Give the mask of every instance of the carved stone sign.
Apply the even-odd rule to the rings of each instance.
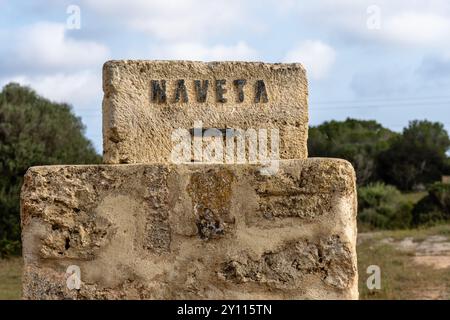
[[[184,79],[175,80],[173,96],[169,98],[167,92],[166,80],[151,80],[151,86],[150,101],[153,103],[179,103],[177,102],[186,103],[190,101],[186,84]],[[192,101],[199,103],[206,103],[209,90],[209,80],[193,80],[195,98]],[[265,80],[256,80],[254,84],[254,88],[253,103],[268,103],[268,96],[264,81]],[[215,102],[220,103],[225,103],[229,100],[226,96],[228,90],[226,89],[227,83],[226,79],[222,79],[216,80],[214,89],[215,95]],[[232,81],[233,87],[235,90],[235,102],[240,103],[244,102],[245,93],[244,88],[248,81],[244,79],[237,79]]]
[[[307,159],[307,85],[304,69],[298,64],[275,64],[228,62],[110,61],[104,65],[104,99],[103,103],[104,161],[112,164],[75,166],[71,165],[34,167],[27,171],[21,193],[21,221],[24,263],[23,296],[27,299],[358,299],[356,252],[356,194],[355,173],[349,161],[335,159]],[[232,158],[234,150],[249,151],[250,158],[255,159],[254,145],[265,146],[267,130],[278,133],[269,137],[281,159],[267,168],[254,161],[201,163],[205,155],[217,156],[222,148],[225,159]],[[198,138],[219,140],[226,143],[212,151]],[[174,131],[189,138],[187,144],[172,145]],[[173,150],[189,155],[184,161],[173,161]]]
[[[104,150],[104,163],[128,163],[169,162],[173,147],[172,134],[176,128],[193,128],[195,122],[201,122],[204,128],[237,129],[278,129],[280,137],[280,159],[307,158],[307,139],[308,121],[307,98],[307,83],[304,68],[299,64],[273,64],[238,62],[214,62],[210,63],[179,61],[111,61],[106,63],[103,70],[104,82],[103,120]]]

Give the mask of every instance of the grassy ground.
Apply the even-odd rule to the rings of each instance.
[[[409,230],[387,231],[372,233],[368,238],[361,241],[357,247],[358,257],[360,299],[450,299],[450,272],[449,268],[436,269],[430,266],[414,263],[414,259],[415,253],[411,251],[401,251],[390,243],[385,241],[390,238],[394,241],[398,241],[412,236],[415,242],[419,242],[423,241],[429,237],[439,235],[447,237],[450,242],[450,225],[441,225],[435,227],[423,229]],[[370,290],[367,288],[366,281],[369,275],[366,272],[368,265],[379,265],[381,272],[381,290]]]
[[[21,295],[21,282],[22,262],[22,258],[16,257],[8,259],[0,259],[0,300],[11,299],[20,299]]]
[[[358,247],[359,287],[361,299],[450,299],[450,269],[436,269],[429,266],[413,263],[414,253],[400,251],[383,240],[390,239],[396,242],[408,237],[413,237],[415,242],[420,242],[431,236],[441,235],[446,237],[450,240],[450,225],[443,225],[430,228],[410,230],[384,231],[361,235]],[[0,299],[20,299],[21,293],[21,280],[22,258],[12,258],[7,260],[0,260]],[[369,276],[366,272],[368,265],[378,265],[381,270],[381,290],[367,290],[366,281]]]

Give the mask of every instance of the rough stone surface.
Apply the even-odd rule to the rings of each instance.
[[[302,159],[307,157],[308,112],[307,107],[307,82],[304,68],[299,64],[274,64],[243,62],[213,62],[209,63],[182,61],[126,61],[107,61],[103,68],[103,140],[104,162],[112,164],[127,163],[165,163],[169,161],[172,148],[171,135],[174,129],[180,128],[188,130],[194,128],[194,121],[201,121],[203,128],[232,129],[279,129],[280,139],[280,159]],[[166,81],[165,102],[160,95],[153,96],[154,88],[151,81]],[[194,80],[209,80],[209,85],[206,91],[198,90]],[[263,80],[266,96],[262,93],[257,100],[256,94],[262,87]],[[205,102],[197,102],[204,97],[203,92],[207,92]],[[219,87],[215,86],[218,80]],[[179,80],[184,80],[180,85]]]
[[[25,299],[318,299],[353,299],[358,298],[355,242],[356,238],[356,203],[355,180],[353,169],[347,161],[334,159],[281,160],[279,172],[273,176],[262,176],[257,165],[155,164],[32,167],[26,174],[21,199],[21,213],[23,236],[23,252],[25,263],[23,290]],[[69,290],[66,285],[66,270],[70,264],[81,267],[81,288]]]

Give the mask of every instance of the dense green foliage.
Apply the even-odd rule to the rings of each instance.
[[[355,169],[357,177],[358,184],[363,185],[378,180],[377,158],[381,151],[386,150],[389,146],[389,141],[398,135],[388,129],[381,127],[383,126],[375,121],[356,120],[350,118],[344,121],[334,121],[326,122],[316,127],[311,127],[309,131],[308,148],[309,155],[312,157],[329,157],[342,158],[351,162]]]
[[[74,164],[99,163],[101,159],[97,154],[91,143],[84,135],[84,127],[80,119],[73,114],[70,105],[55,103],[39,96],[29,88],[14,84],[7,84],[0,93],[0,256],[20,251],[19,195],[23,177],[29,166],[52,164]]]
[[[434,122],[416,120],[411,122],[408,127],[404,129],[403,134],[394,138],[391,143],[389,148],[381,153],[378,158],[380,178],[387,183],[395,185],[403,190],[409,190],[435,182],[440,180],[443,174],[445,173],[448,160],[446,153],[450,146],[450,139],[442,124]]]
[[[318,126],[310,128],[308,144],[309,155],[313,157],[332,157],[348,159],[353,165],[356,172],[358,185],[362,186],[378,181],[393,185],[402,190],[413,190],[434,182],[440,180],[442,175],[450,171],[450,161],[446,153],[450,147],[450,139],[446,131],[441,123],[425,121],[412,121],[402,134],[397,134],[383,127],[375,121],[348,119],[344,121],[334,121],[326,122]]]
[[[360,187],[358,191],[358,213],[359,227],[365,229],[401,229],[410,227],[412,219],[412,214],[413,204],[410,202],[402,199],[400,191],[393,186],[382,184],[384,183],[374,183],[364,187]]]

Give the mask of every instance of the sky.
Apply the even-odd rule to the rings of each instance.
[[[347,117],[376,120],[392,130],[399,131],[413,119],[425,119],[442,122],[450,133],[450,1],[446,0],[305,0],[301,1],[287,0],[126,0],[44,0],[38,1],[0,0],[0,87],[12,81],[30,86],[40,94],[56,102],[68,102],[86,126],[86,133],[100,153],[102,148],[101,115],[102,87],[101,70],[104,62],[111,59],[166,59],[211,61],[232,60],[275,62],[300,62],[306,67],[309,84],[309,102],[310,124],[316,125],[328,120],[343,120]]]

